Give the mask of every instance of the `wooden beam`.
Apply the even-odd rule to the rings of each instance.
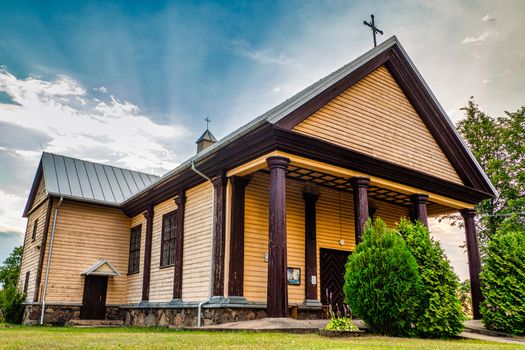
[[[183,257],[184,235],[184,218],[186,197],[184,190],[178,195],[176,196],[175,201],[177,208],[177,223],[176,232],[175,255],[174,275],[173,292],[173,300],[182,299],[183,266]]]
[[[286,226],[286,170],[290,161],[289,159],[282,157],[268,157],[267,162],[270,169],[270,187],[269,210],[269,242],[268,251],[269,255],[268,268],[267,299],[267,317],[288,317],[288,296],[287,273],[287,249]]]
[[[421,221],[428,229],[428,221],[427,208],[428,200],[429,196],[424,194],[415,194],[410,196],[411,204],[412,202],[411,215],[411,220],[415,221],[417,220]]]
[[[480,281],[481,262],[477,238],[477,232],[475,220],[476,211],[472,209],[467,209],[460,212],[463,217],[466,237],[469,270],[471,289],[473,316],[474,319],[481,319],[480,305],[483,300],[483,296],[481,292]]]
[[[215,192],[215,210],[213,214],[214,216],[213,241],[213,254],[212,261],[213,265],[212,296],[224,296],[225,245],[225,229],[226,207],[226,197],[227,177],[223,175],[213,178],[212,181]]]
[[[142,301],[149,301],[151,266],[152,241],[153,221],[154,215],[153,206],[149,206],[148,210],[143,214],[146,219],[146,231],[145,244],[144,261],[143,276],[142,297]]]
[[[368,196],[367,192],[370,184],[370,179],[365,177],[354,177],[350,179],[353,190],[354,208],[355,237],[355,243],[356,245],[361,242],[361,239],[364,226],[369,216],[368,200]]]
[[[313,301],[318,301],[317,284],[317,256],[316,233],[316,203],[319,197],[318,193],[304,191],[303,194],[305,205],[305,268],[306,272],[305,285],[305,303],[307,304]]]

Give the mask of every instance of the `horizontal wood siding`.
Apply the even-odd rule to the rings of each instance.
[[[183,301],[198,301],[205,300],[209,295],[209,290],[211,242],[212,206],[211,202],[212,198],[212,186],[209,182],[205,182],[186,191],[184,239],[182,297]]]
[[[153,233],[152,240],[151,269],[150,290],[149,299],[151,302],[170,301],[173,296],[173,280],[174,266],[161,268],[160,269],[162,229],[162,219],[163,215],[176,209],[177,208],[174,199],[169,199],[154,207]]]
[[[129,257],[129,248],[130,234],[131,228],[142,225],[141,230],[140,255],[139,272],[127,276],[128,283],[127,286],[127,303],[133,304],[141,302],[142,296],[142,282],[144,262],[145,241],[146,227],[146,220],[142,212],[136,216],[132,217],[130,221],[131,223],[127,233],[128,241],[128,259]],[[125,272],[126,274],[128,270],[128,266],[126,266]]]
[[[40,182],[35,195],[31,208],[32,209],[36,208],[41,202],[47,198],[47,191],[46,191],[44,178],[42,177],[40,180]]]
[[[43,232],[44,232],[46,215],[48,207],[48,202],[46,202],[41,205],[28,216],[24,244],[22,262],[18,284],[18,288],[22,291],[24,287],[26,273],[30,271],[26,300],[28,302],[32,302],[34,297],[36,277],[37,271]],[[37,230],[35,240],[32,240],[33,229],[36,220],[38,220]]]
[[[46,299],[48,303],[56,302],[63,303],[82,303],[84,283],[84,276],[80,274],[87,268],[101,259],[107,259],[122,275],[109,278],[107,294],[107,304],[122,304],[126,302],[127,292],[127,270],[129,243],[129,234],[130,220],[120,209],[110,208],[65,200],[59,210],[56,226]],[[43,271],[45,272],[51,232],[49,232],[48,244],[44,261]]]
[[[399,222],[402,217],[409,218],[409,208],[388,203],[380,201],[375,201],[374,206],[375,204],[376,210],[374,216],[379,217],[385,222],[387,226],[391,228],[395,228]]]
[[[455,183],[463,184],[458,175],[437,143],[386,67],[382,66],[354,85],[302,122],[292,129],[295,131],[337,144],[347,148],[362,152],[368,155],[429,174]]]

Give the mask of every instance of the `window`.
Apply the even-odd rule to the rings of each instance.
[[[131,229],[130,238],[129,263],[128,261],[128,273],[130,274],[139,272],[140,258],[140,253],[141,231],[142,225],[139,225]]]
[[[176,210],[163,216],[162,226],[161,257],[161,261],[160,266],[163,267],[174,265],[175,261],[175,249],[176,239],[177,223],[176,216],[177,212]]]
[[[33,242],[36,238],[37,231],[38,227],[38,220],[37,218],[34,222],[33,227],[32,236],[32,240]]]
[[[29,271],[27,272],[26,272],[24,285],[23,292],[25,294],[27,294],[29,281],[30,273],[30,271]]]

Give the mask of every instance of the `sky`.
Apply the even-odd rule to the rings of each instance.
[[[5,259],[14,246],[21,244],[26,223],[22,213],[42,150],[161,175],[196,153],[195,141],[205,129],[204,117],[212,119],[210,130],[219,139],[370,49],[373,45],[370,29],[362,24],[374,13],[378,27],[385,32],[379,42],[396,35],[451,119],[456,122],[464,116],[460,109],[472,95],[481,109],[494,116],[516,110],[524,104],[525,78],[525,1],[442,1],[422,0],[382,1],[182,1],[99,1],[36,2],[0,0],[0,230],[0,262]],[[440,240],[461,279],[467,278],[466,256],[461,248],[464,238],[462,231],[433,220],[431,228],[435,237]]]

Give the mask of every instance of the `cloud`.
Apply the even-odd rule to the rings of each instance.
[[[464,44],[469,44],[483,42],[491,35],[487,32],[486,32],[477,37],[473,37],[469,36],[464,39],[461,43]]]
[[[482,22],[486,22],[490,21],[491,22],[495,22],[496,20],[497,19],[493,17],[489,14],[486,14],[481,20]]]
[[[236,52],[242,56],[263,64],[289,65],[295,61],[293,59],[283,54],[276,54],[271,50],[257,50],[251,47],[247,41],[243,40],[234,40],[232,44]]]

